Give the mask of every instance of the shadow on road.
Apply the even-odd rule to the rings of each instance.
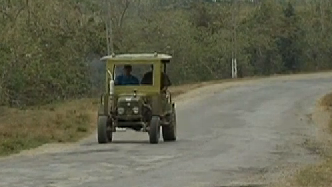
[[[145,140],[114,140],[109,144],[149,144],[149,141]]]
[[[216,186],[219,187],[266,187],[266,185],[262,184],[248,184],[244,185],[234,185],[220,186]]]
[[[128,144],[133,144],[146,145],[150,144],[148,140],[113,140],[112,142],[105,144],[99,144],[96,142],[86,142],[81,144],[81,146],[103,146],[115,144],[115,145]],[[172,144],[170,143],[174,144],[176,142],[165,142],[161,140],[162,141],[158,142],[160,143],[155,145],[163,144]],[[151,145],[153,145],[152,143]]]

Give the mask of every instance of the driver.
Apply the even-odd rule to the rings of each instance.
[[[135,76],[131,75],[132,67],[131,65],[124,65],[124,72],[123,74],[116,77],[114,84],[117,85],[134,85],[139,84],[139,80]]]

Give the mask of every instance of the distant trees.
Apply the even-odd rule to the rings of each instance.
[[[84,97],[90,88],[87,73],[89,69],[84,61],[85,57],[97,47],[99,42],[98,36],[103,30],[98,30],[98,24],[91,22],[75,3],[60,1],[51,1],[47,2],[40,0],[27,1],[17,0],[15,1],[5,1],[1,2],[0,19],[1,24],[0,35],[1,44],[0,51],[1,56],[0,61],[0,81],[0,99],[1,104],[19,106],[48,103],[55,100],[59,100],[76,97]]]
[[[99,1],[68,1],[56,0],[47,2],[40,0],[0,0],[0,105],[22,106],[48,103],[57,100],[69,99],[93,95],[103,84],[103,64],[98,61],[99,57],[106,54],[105,11],[107,7]],[[216,3],[209,1],[198,1],[186,0],[182,1],[164,0],[118,0],[112,2],[111,8],[113,28],[113,39],[115,52],[119,53],[130,52],[151,52],[155,51],[169,53],[175,57],[168,71],[173,83],[183,83],[216,79],[229,78],[231,74],[232,33],[233,25],[231,1],[220,1]],[[332,68],[332,35],[330,31],[332,27],[332,3],[328,1],[282,1],[267,0],[259,2],[238,1],[238,10],[235,14],[237,40],[236,49],[240,76],[263,75],[319,70]]]
[[[277,42],[278,49],[280,54],[281,54],[282,61],[284,65],[283,70],[283,72],[296,72],[300,70],[300,58],[302,55],[301,44],[301,40],[303,40],[303,31],[301,26],[299,22],[299,19],[292,4],[289,1],[288,3],[283,9],[282,25],[282,30]]]

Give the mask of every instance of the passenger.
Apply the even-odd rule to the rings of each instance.
[[[139,82],[138,78],[132,75],[131,76],[132,66],[130,65],[124,65],[124,72],[123,74],[116,77],[114,84],[117,85],[135,85],[139,84]]]
[[[153,83],[153,65],[151,65],[151,70],[149,72],[145,73],[141,81],[141,84],[145,84],[152,85]],[[167,87],[171,86],[171,82],[167,74],[163,72],[161,72],[161,85],[160,90],[164,90],[168,88]]]

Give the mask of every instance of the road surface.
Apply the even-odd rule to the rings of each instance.
[[[205,87],[191,92],[178,98],[177,106],[178,128],[178,141],[173,143],[161,143],[157,145],[149,145],[147,134],[128,131],[115,133],[114,144],[97,145],[95,135],[75,146],[46,153],[33,155],[25,154],[0,160],[0,187],[152,187],[203,187],[244,186],[257,187],[261,184],[268,184],[282,179],[284,175],[288,176],[293,168],[314,162],[319,159],[312,149],[308,149],[305,145],[308,140],[315,140],[316,130],[308,116],[314,109],[316,99],[332,90],[332,74],[302,75],[296,78],[292,77],[276,78],[256,80],[242,83],[230,83]]]

